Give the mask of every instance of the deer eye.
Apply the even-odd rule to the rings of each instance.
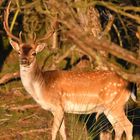
[[[36,56],[36,52],[33,52],[32,55],[35,56]]]
[[[21,54],[19,50],[18,53],[19,56]]]

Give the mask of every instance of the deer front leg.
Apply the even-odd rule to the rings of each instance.
[[[57,111],[53,113],[54,117],[54,120],[52,130],[52,140],[56,140],[56,137],[59,130],[62,137],[63,140],[66,140],[65,126],[64,121],[64,111],[62,109],[58,109],[57,107]]]
[[[65,125],[65,121],[63,117],[62,123],[60,127],[60,130],[59,130],[63,140],[66,140],[66,136]]]

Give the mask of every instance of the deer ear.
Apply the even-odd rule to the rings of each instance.
[[[10,39],[10,43],[14,50],[19,51],[19,44],[16,42]]]
[[[45,50],[46,44],[47,43],[40,43],[42,44],[38,44],[36,48],[36,53],[38,53],[42,51],[44,48]]]

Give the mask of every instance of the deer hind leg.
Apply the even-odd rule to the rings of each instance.
[[[62,137],[63,140],[66,140],[65,126],[64,123],[64,113],[62,109],[58,109],[57,107],[57,111],[53,112],[54,118],[54,120],[52,130],[52,140],[56,140],[56,137],[59,130]]]
[[[115,140],[121,140],[122,135],[124,131],[124,128],[123,127],[119,125],[118,120],[115,115],[114,117],[113,115],[109,113],[109,114],[106,115],[107,118],[112,125],[114,129],[115,133]]]
[[[123,124],[125,133],[126,133],[126,140],[132,140],[133,138],[132,134],[133,132],[133,125],[132,124],[128,119],[124,113],[123,112],[122,119],[123,120],[121,120]]]
[[[123,132],[127,133],[126,134],[126,139],[128,140],[132,140],[132,125],[127,118],[124,112],[124,111],[120,112],[111,112],[107,114],[106,115],[108,119],[112,125],[114,129],[115,133],[115,140],[121,140]]]

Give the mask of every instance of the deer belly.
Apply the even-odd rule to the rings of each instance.
[[[98,104],[90,104],[92,103],[88,104],[82,104],[74,103],[70,101],[66,101],[68,102],[65,102],[64,109],[66,113],[70,113],[81,114],[89,114],[94,112],[98,112],[98,111],[102,112],[103,108],[102,107],[97,105]]]

